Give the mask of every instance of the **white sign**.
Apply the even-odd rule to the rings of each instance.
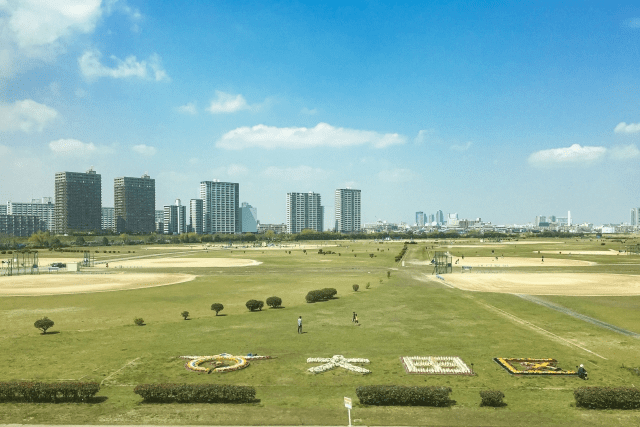
[[[352,402],[351,398],[347,397],[344,397],[344,403],[346,408],[351,409],[352,409]]]

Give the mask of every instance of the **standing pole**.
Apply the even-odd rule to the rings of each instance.
[[[349,427],[351,427],[351,422],[350,409],[348,409],[349,423]]]

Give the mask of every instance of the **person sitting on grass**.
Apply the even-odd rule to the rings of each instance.
[[[584,380],[587,380],[588,378],[588,374],[582,363],[579,367],[577,374],[578,374],[578,377]]]

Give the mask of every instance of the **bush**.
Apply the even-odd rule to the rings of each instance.
[[[359,288],[359,285],[357,284],[353,284],[353,290],[357,292]]]
[[[306,302],[309,303],[313,303],[324,299],[322,297],[319,290],[313,290],[308,292],[308,293],[305,297]]]
[[[370,282],[367,282],[366,287],[366,289],[369,289],[371,285]]]
[[[440,386],[405,386],[383,385],[357,386],[356,394],[361,404],[369,405],[388,406],[434,406],[438,407],[449,406],[451,403],[449,396],[452,390],[450,387]]]
[[[138,326],[143,326],[145,324],[143,319],[141,318],[135,318],[134,320],[134,324]]]
[[[34,322],[34,327],[35,327],[43,331],[43,334],[46,334],[48,329],[54,326],[54,322],[46,317],[46,316]]]
[[[189,312],[187,311],[183,311],[181,314],[181,315],[186,321],[189,316]]]
[[[322,299],[326,300],[334,298],[338,291],[334,288],[323,288],[323,289],[319,291]]]
[[[581,387],[574,390],[574,395],[576,402],[576,406],[594,409],[635,409],[640,408],[640,389],[633,387]]]
[[[319,290],[315,290],[309,291],[305,298],[307,303],[311,303],[319,301],[325,301],[333,298],[337,294],[337,290],[334,288],[326,288]]]
[[[84,402],[93,397],[99,391],[100,387],[98,383],[94,382],[70,382],[44,383],[27,381],[29,382],[0,382],[0,402],[14,401],[33,402]]]
[[[250,311],[261,310],[265,302],[254,300],[253,299],[246,302],[246,306]]]
[[[254,387],[246,386],[229,385],[207,384],[142,384],[135,387],[134,392],[142,397],[145,402],[164,403],[176,402],[179,403],[248,403],[257,402],[255,397],[256,391]]]
[[[211,310],[213,310],[216,312],[216,316],[218,316],[218,313],[224,309],[224,308],[223,304],[217,303],[215,303],[211,305]]]
[[[496,390],[481,390],[480,395],[482,400],[481,402],[481,406],[501,407],[506,405],[502,400],[505,397],[502,391]]]
[[[274,308],[280,307],[282,304],[282,299],[276,296],[271,297],[267,298],[266,303],[269,307]]]

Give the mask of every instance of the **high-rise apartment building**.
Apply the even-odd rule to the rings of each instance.
[[[631,208],[630,219],[630,226],[637,228],[640,226],[640,220],[638,216],[640,213],[640,208]]]
[[[127,177],[122,177],[114,179],[114,203],[116,227],[116,231],[119,233],[129,232],[134,233],[152,233],[155,229],[155,180],[150,178],[146,173],[141,178]]]
[[[203,181],[200,185],[200,197],[203,201],[203,214],[204,218],[203,225],[205,234],[223,233],[235,234],[240,232],[241,228],[239,213],[239,183],[220,182],[218,179],[211,181]]]
[[[335,189],[335,231],[343,233],[358,232],[361,230],[361,190],[348,188],[344,189]]]
[[[45,222],[41,217],[33,215],[0,215],[0,234],[5,234],[20,237],[28,237],[39,231],[45,231],[46,226]]]
[[[258,231],[257,208],[256,208],[245,202],[244,201],[239,209],[239,215],[241,223],[241,231],[244,233],[257,233]]]
[[[182,234],[186,232],[186,206],[181,205],[181,199],[176,199],[175,205],[170,205],[164,206],[164,234]]]
[[[440,225],[444,224],[444,215],[442,210],[438,210],[435,215],[435,222],[438,224],[436,225]]]
[[[286,224],[288,233],[299,233],[305,229],[309,229],[321,232],[323,229],[323,222],[324,210],[321,204],[321,198],[320,194],[311,192],[307,193],[297,193],[287,193],[286,206]]]
[[[91,169],[85,173],[67,172],[60,172],[55,174],[55,219],[55,229],[57,233],[65,234],[71,231],[99,231],[101,227],[101,175]]]
[[[155,210],[155,229],[156,233],[164,234],[164,209],[161,210]]]
[[[425,223],[425,216],[424,212],[418,211],[420,212],[416,212],[416,226],[419,227],[424,227]]]
[[[116,232],[115,211],[115,207],[102,207],[101,210],[102,214],[101,223],[101,227],[103,231],[109,231]]]
[[[190,223],[191,227],[195,233],[200,234],[204,234],[204,224],[203,203],[203,199],[190,199]]]
[[[52,197],[44,197],[40,199],[32,199],[31,203],[15,202],[7,201],[6,214],[11,215],[17,215],[38,216],[45,224],[45,230],[50,231],[54,231],[54,206]]]

